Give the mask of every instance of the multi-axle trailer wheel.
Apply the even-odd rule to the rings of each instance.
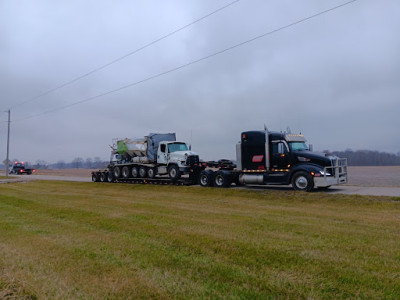
[[[181,178],[182,174],[177,165],[170,165],[168,168],[168,177],[156,177],[157,173],[157,168],[149,166],[117,166],[111,167],[107,170],[99,171],[92,172],[92,182],[137,182],[144,182],[147,180],[151,180],[153,183],[159,180],[164,182],[169,180],[173,183],[177,183]],[[193,177],[193,173],[194,174],[198,174],[198,172],[194,171],[190,173],[189,179],[185,178],[182,178],[182,182],[192,182],[192,184],[197,184],[197,175]]]
[[[191,185],[198,184],[203,187],[211,187],[226,188],[230,186],[234,183],[237,187],[244,183],[239,181],[239,177],[240,173],[227,170],[219,170],[215,171],[208,169],[201,171],[200,174],[195,172],[190,175],[188,179],[184,177],[180,180],[180,173],[178,168],[172,167],[168,168],[168,177],[155,177],[155,169],[140,167],[141,168],[134,167],[125,169],[117,167],[110,170],[92,172],[92,182],[109,182],[142,183],[165,184]],[[290,182],[295,190],[311,192],[314,188],[314,184],[313,177],[308,172],[302,171],[297,171],[292,177]],[[131,176],[126,177],[130,172]]]

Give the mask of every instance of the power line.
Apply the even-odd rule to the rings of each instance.
[[[49,110],[41,113],[16,120],[16,121],[20,121],[40,116],[58,111],[96,99],[140,84],[162,76],[179,70],[200,62],[211,58],[229,51],[247,44],[267,36],[271,35],[280,31],[284,30],[322,15],[338,9],[342,7],[346,6],[357,1],[358,0],[352,0],[347,2],[312,15],[298,20],[289,24],[257,36],[214,53],[208,55],[179,66],[157,74],[151,76],[146,78],[112,90],[90,97],[84,99],[70,104]]]
[[[149,47],[187,28],[215,14],[235,4],[242,0],[235,0],[197,19],[159,38],[124,55],[94,69],[84,74],[74,78],[60,85],[46,91],[32,98],[12,106],[9,108],[14,108],[41,98],[51,93],[91,75],[112,65]]]

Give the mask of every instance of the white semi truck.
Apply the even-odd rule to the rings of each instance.
[[[189,146],[184,142],[176,141],[176,137],[175,133],[152,133],[142,138],[128,139],[115,139],[112,146],[111,157],[107,170],[92,172],[92,180],[104,182],[143,180],[157,180],[166,179],[172,182],[178,181],[182,175],[189,174],[191,179],[201,171],[201,167],[198,154],[191,151]]]

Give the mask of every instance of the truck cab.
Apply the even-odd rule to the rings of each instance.
[[[199,164],[199,157],[197,153],[190,151],[190,147],[186,143],[182,142],[173,141],[173,142],[167,141],[169,142],[160,142],[157,153],[157,164],[160,165],[158,172],[160,174],[166,174],[168,170],[173,166],[176,166],[178,173],[187,173],[195,165]]]
[[[189,150],[189,148],[186,143],[182,142],[160,142],[159,147],[157,153],[157,163],[164,164],[168,164],[171,160],[171,158],[175,158],[174,161],[179,162],[180,162],[183,157]]]
[[[300,134],[293,134],[263,131],[249,131],[241,133],[241,140],[237,146],[237,152],[238,170],[243,171],[239,176],[239,182],[243,183],[272,184],[292,184],[295,189],[309,191],[316,187],[325,188],[335,184],[347,183],[347,164],[346,159],[339,159],[338,157],[328,156],[311,151],[311,147],[307,146],[305,137]]]

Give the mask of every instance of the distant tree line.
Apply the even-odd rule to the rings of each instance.
[[[322,152],[348,159],[348,165],[353,166],[383,166],[400,165],[400,152],[396,154],[366,150],[358,150],[354,151],[350,149],[343,151],[333,151],[333,152],[326,150]],[[104,169],[110,162],[101,160],[100,157],[88,158],[84,159],[80,157],[75,157],[72,161],[68,162],[61,160],[55,163],[49,163],[43,160],[37,160],[35,164],[28,163],[30,166],[36,169],[62,169],[75,168],[98,169]],[[0,164],[0,168],[4,168],[4,165]],[[17,158],[11,161],[19,161]]]
[[[349,166],[385,166],[400,165],[400,153],[394,154],[383,152],[374,151],[366,150],[359,150],[355,151],[348,149],[344,151],[332,151],[334,152],[326,151],[323,152],[338,156],[342,158],[347,158]]]
[[[104,168],[108,165],[109,161],[103,161],[98,157],[93,158],[95,159],[89,158],[84,159],[80,157],[75,157],[72,161],[68,163],[63,160],[60,160],[56,163],[51,165],[52,168],[57,169],[77,168],[98,169]]]

